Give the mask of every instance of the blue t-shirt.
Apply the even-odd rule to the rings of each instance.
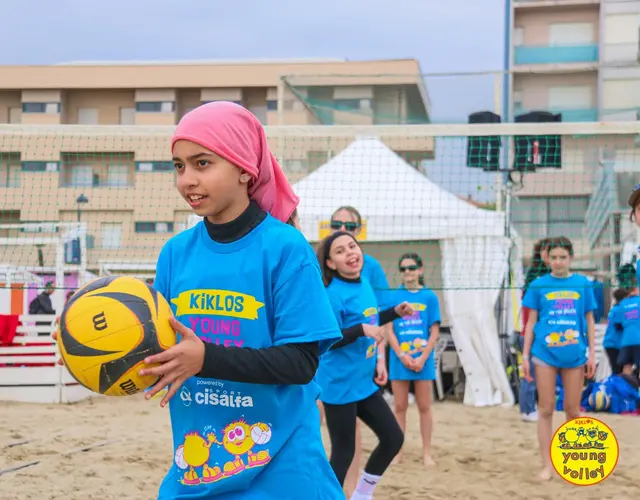
[[[377,391],[378,387],[374,382],[377,348],[375,341],[368,337],[360,337],[353,343],[327,352],[321,356],[316,379],[321,388],[320,400],[329,404],[347,404],[365,399]],[[326,289],[336,319],[341,330],[360,324],[379,325],[378,308],[374,292],[366,278],[356,282],[334,278]]]
[[[622,334],[622,325],[615,325],[616,312],[619,307],[619,303],[615,305],[613,305],[609,312],[607,326],[603,340],[603,348],[608,349],[620,349],[620,345]]]
[[[594,311],[594,322],[599,323],[603,316],[605,307],[604,300],[604,285],[600,282],[588,276],[588,278],[593,288],[594,296],[596,305],[596,309]]]
[[[386,276],[382,267],[376,259],[370,255],[364,254],[363,265],[361,276],[366,278],[373,289],[380,309],[382,310],[397,305],[390,302],[391,298],[390,288]]]
[[[538,311],[538,320],[534,327],[534,339],[530,354],[551,366],[559,368],[573,368],[583,365],[587,359],[587,326],[585,315],[596,309],[592,285],[585,276],[574,274],[565,278],[558,278],[548,274],[534,280],[530,285],[523,300],[523,306]]]
[[[441,322],[439,303],[437,296],[433,291],[427,288],[423,288],[416,291],[410,291],[403,287],[393,293],[394,303],[399,304],[405,301],[409,303],[414,310],[414,315],[396,319],[393,323],[394,333],[403,352],[417,358],[422,355],[422,351],[426,348],[430,334],[430,329],[433,324]],[[421,371],[417,372],[406,368],[392,349],[389,361],[390,380],[434,380],[435,374],[434,351],[431,352]]]
[[[160,488],[159,500],[223,498],[227,500],[276,500],[306,498],[344,499],[344,495],[328,462],[321,438],[319,416],[316,405],[319,389],[315,381],[305,385],[266,385],[193,377],[185,382],[170,403],[174,451],[173,463]],[[322,353],[340,339],[341,335],[323,285],[317,260],[310,246],[299,231],[269,216],[242,239],[224,245],[210,239],[203,222],[169,240],[160,253],[154,286],[170,303],[177,319],[190,328],[205,342],[228,347],[267,348],[291,343],[318,342]]]
[[[613,322],[618,328],[622,330],[622,334],[620,340],[619,348],[631,346],[636,346],[640,345],[640,296],[634,295],[626,298],[620,302],[614,314]]]

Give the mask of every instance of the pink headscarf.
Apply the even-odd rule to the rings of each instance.
[[[283,222],[288,222],[299,202],[278,162],[269,149],[264,129],[256,117],[244,107],[231,102],[218,101],[205,104],[189,112],[181,119],[172,138],[171,145],[172,150],[177,140],[188,140],[212,151],[250,174],[254,178],[249,187],[249,195],[262,209]]]

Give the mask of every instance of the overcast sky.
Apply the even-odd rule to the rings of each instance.
[[[311,2],[287,0],[252,1],[192,0],[111,0],[107,2],[72,0],[20,0],[3,2],[2,9],[4,22],[0,34],[0,64],[47,64],[80,60],[142,60],[343,57],[350,59],[418,58],[424,74],[499,70],[502,66],[503,48],[504,0],[330,0]],[[435,122],[463,123],[470,112],[493,108],[493,76],[425,77],[432,103],[432,117]],[[462,142],[442,141],[437,162],[429,168],[430,178],[462,194],[475,193],[477,183],[484,183],[484,175],[469,177],[470,172],[461,165]]]

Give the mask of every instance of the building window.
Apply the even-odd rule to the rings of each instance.
[[[554,23],[549,25],[549,46],[589,45],[594,43],[594,27],[593,23],[575,22],[577,23]]]
[[[584,236],[583,232],[585,225],[584,221],[588,205],[589,196],[570,196],[568,197],[525,197],[514,199],[513,208],[513,221],[516,228],[524,238],[536,240],[541,238],[563,236],[573,239],[580,239]]]
[[[21,168],[20,165],[10,164],[4,164],[0,163],[0,187],[13,188],[20,187],[20,172]]]
[[[14,107],[9,109],[9,123],[12,124],[20,124],[21,122],[22,109],[17,107]]]
[[[120,108],[120,125],[135,125],[135,116],[136,108]]]
[[[78,108],[78,124],[89,125],[94,125],[98,124],[99,118],[99,113],[98,109],[94,108]]]
[[[336,110],[343,111],[356,111],[360,110],[361,106],[361,99],[334,99],[334,105]]]
[[[267,110],[270,111],[277,111],[278,107],[278,101],[276,100],[267,100]]]
[[[524,29],[525,28],[516,26],[513,31],[513,36],[512,40],[514,47],[518,47],[524,45]]]
[[[175,111],[174,102],[172,101],[153,102],[149,101],[142,101],[140,102],[136,102],[136,111],[146,113],[170,113]]]
[[[22,113],[32,113],[55,114],[59,114],[61,107],[60,103],[42,103],[30,102],[22,103]]]
[[[523,100],[523,94],[522,90],[514,90],[513,95],[513,111],[515,112],[519,112],[523,110],[524,109]]]
[[[125,187],[129,185],[129,167],[126,165],[109,165],[107,175],[107,187]]]
[[[26,161],[21,163],[21,170],[24,172],[58,172],[58,162],[34,161]]]
[[[267,122],[267,109],[266,105],[254,105],[248,107],[249,111],[254,114],[261,124],[265,125]]]
[[[141,172],[165,172],[174,171],[173,162],[167,161],[149,161],[145,162],[136,162],[136,171]]]
[[[122,244],[122,223],[101,223],[101,248],[106,249],[116,249],[121,248]]]
[[[94,184],[94,179],[93,166],[89,165],[75,165],[71,167],[71,180],[70,185],[74,187],[92,187]]]
[[[174,226],[173,222],[135,222],[135,233],[172,233],[174,230]]]

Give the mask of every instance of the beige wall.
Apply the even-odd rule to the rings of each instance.
[[[406,113],[407,103],[422,115],[429,105],[418,62],[414,60],[385,60],[361,62],[263,62],[112,65],[0,66],[3,77],[0,81],[0,123],[10,123],[8,109],[23,102],[61,102],[61,114],[29,113],[22,115],[14,113],[13,123],[38,124],[77,124],[79,108],[95,109],[98,116],[97,124],[120,124],[120,108],[134,108],[139,101],[169,101],[175,104],[174,112],[135,112],[135,125],[173,125],[189,110],[205,101],[228,100],[240,102],[254,112],[265,125],[313,125],[321,122],[288,86],[293,86],[298,94],[305,96],[307,87],[315,86],[326,89],[331,99],[373,99],[373,103],[353,112],[328,112],[336,123],[347,125],[372,124],[379,92],[380,107],[390,118],[376,121],[380,123],[398,123]],[[280,111],[266,109],[267,101],[280,101],[284,109]],[[417,100],[406,96],[411,88],[411,95],[420,96]],[[400,93],[392,98],[385,98],[385,91],[389,94]],[[284,76],[289,84],[282,82]]]
[[[514,74],[513,85],[514,92],[519,91],[522,95],[522,107],[527,110],[542,109],[547,109],[549,106],[549,89],[553,87],[587,87],[591,88],[592,101],[591,107],[597,107],[597,85],[598,81],[596,72],[586,72],[582,73],[554,74]]]
[[[416,59],[398,60],[318,62],[286,62],[260,63],[251,61],[234,63],[194,63],[121,65],[66,65],[44,66],[6,66],[2,68],[3,77],[0,88],[17,90],[58,88],[63,89],[109,89],[194,88],[207,88],[215,81],[216,88],[265,87],[277,85],[283,75],[305,75],[304,85],[328,85],[337,83],[333,75],[352,75],[339,79],[342,85],[371,85],[372,75],[376,75],[376,83],[380,85],[417,82],[420,74],[420,67]]]
[[[11,110],[21,110],[21,91],[0,91],[0,123],[12,123],[11,119],[12,115],[15,116],[16,112]]]
[[[521,27],[524,31],[523,36],[524,45],[529,46],[541,46],[548,45],[549,41],[549,25],[557,23],[579,23],[588,22],[593,24],[593,40],[597,43],[599,36],[599,11],[597,5],[588,5],[579,7],[554,7],[547,9],[516,9],[514,17],[514,27]]]
[[[78,123],[78,110],[82,108],[95,109],[97,110],[99,125],[115,125],[120,124],[120,108],[135,108],[134,90],[70,90],[65,93],[65,98],[63,107],[65,111],[65,123]]]

